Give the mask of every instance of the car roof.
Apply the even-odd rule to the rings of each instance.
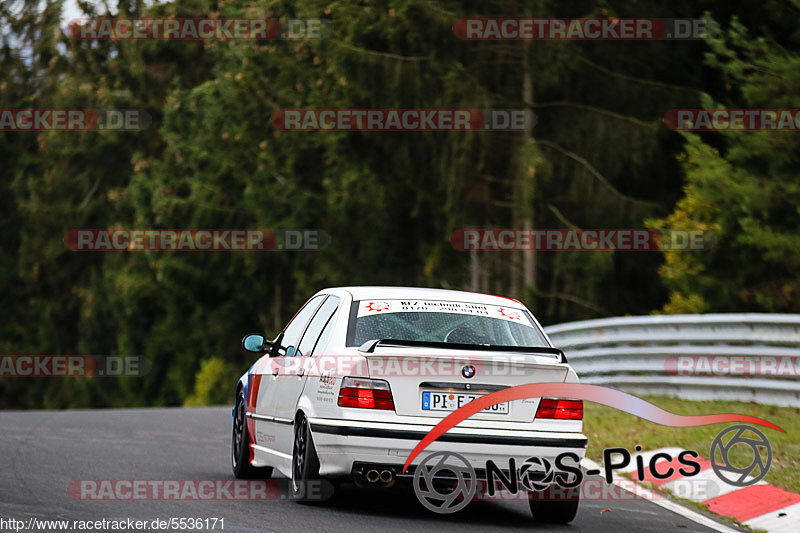
[[[517,300],[505,297],[473,292],[441,289],[413,287],[379,286],[350,286],[333,288],[349,292],[354,300],[385,299],[408,299],[454,301],[525,308],[523,304]]]

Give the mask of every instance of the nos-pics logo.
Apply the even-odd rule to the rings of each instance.
[[[749,486],[763,479],[769,470],[772,460],[772,450],[768,439],[760,430],[748,425],[736,425],[727,428],[720,432],[713,441],[710,452],[711,466],[718,477],[728,484],[739,487]],[[740,452],[746,456],[751,453],[752,459],[751,463],[745,467],[736,466],[736,457],[730,457]]]
[[[474,499],[479,486],[479,480],[475,469],[466,458],[456,452],[442,451],[427,456],[414,471],[413,483],[415,494],[424,507],[437,513],[450,514],[464,508]],[[733,486],[743,487],[755,484],[766,476],[772,461],[771,444],[763,433],[750,425],[735,425],[722,430],[713,440],[709,454],[712,468],[721,480]],[[583,471],[579,465],[580,457],[571,451],[556,456],[554,462],[545,458],[529,457],[518,467],[514,458],[510,458],[507,468],[501,469],[491,459],[486,462],[484,472],[489,495],[493,496],[498,485],[515,495],[520,489],[532,492],[544,491],[554,484],[566,488],[574,488],[581,484],[585,475],[600,475],[600,470]],[[611,483],[613,470],[621,469],[630,464],[632,454],[623,448],[610,448],[603,452],[606,482]],[[687,478],[701,473],[700,465],[695,459],[700,456],[695,450],[685,450],[677,458],[679,474]],[[659,462],[674,464],[674,459],[666,453],[652,455],[648,465],[651,475],[660,479],[670,478],[676,470],[671,465],[664,469]],[[641,482],[645,477],[645,466],[640,457],[636,457],[636,476]],[[741,466],[744,457],[751,458],[748,466]],[[612,456],[621,455],[621,461],[614,461]]]
[[[428,509],[438,513],[447,514],[455,512],[465,507],[472,500],[476,493],[478,483],[475,471],[471,464],[461,455],[454,452],[443,451],[428,455],[415,470],[413,482],[414,490],[419,501]]]

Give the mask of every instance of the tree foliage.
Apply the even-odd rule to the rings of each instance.
[[[141,378],[81,380],[0,379],[0,407],[55,407],[196,404],[233,396],[227,373],[243,371],[252,361],[238,350],[240,336],[254,329],[274,334],[313,291],[333,285],[382,284],[461,288],[522,298],[544,323],[628,314],[750,310],[796,310],[798,198],[796,133],[679,135],[666,129],[661,120],[668,109],[707,106],[791,108],[798,95],[797,33],[787,19],[798,14],[792,5],[774,0],[738,6],[712,1],[552,1],[251,0],[244,2],[177,0],[145,8],[142,2],[122,2],[107,13],[83,6],[89,16],[322,18],[332,26],[331,34],[320,40],[230,41],[82,41],[69,38],[61,18],[62,0],[20,1],[1,5],[0,108],[144,109],[154,123],[144,131],[1,132],[0,227],[0,352],[7,354],[109,354],[145,356],[153,365]],[[469,227],[638,228],[649,220],[653,227],[714,230],[719,242],[709,253],[539,252],[535,255],[457,252],[448,241],[453,230]],[[725,31],[709,41],[600,42],[556,41],[460,41],[451,31],[455,19],[471,16],[602,17],[700,17],[706,9]],[[331,236],[331,246],[318,252],[78,253],[64,247],[63,234],[74,228],[319,228]],[[538,119],[533,132],[280,132],[269,123],[274,110],[297,108],[533,109]]]
[[[660,274],[671,295],[663,310],[669,313],[756,311],[797,313],[800,308],[800,233],[800,141],[795,133],[783,131],[746,132],[731,132],[706,140],[695,134],[685,134],[686,146],[681,159],[686,178],[683,197],[669,216],[654,223],[655,227],[708,230],[717,235],[715,246],[705,254],[667,253]],[[728,91],[716,99],[706,94],[703,99],[704,108],[792,109],[800,92],[800,56],[768,37],[754,37],[746,27],[734,19],[729,29],[710,41],[706,62],[722,73]]]

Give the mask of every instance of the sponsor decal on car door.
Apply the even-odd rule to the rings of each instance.
[[[304,369],[309,368],[307,359],[312,353],[327,325],[331,324],[339,304],[339,298],[332,296],[328,296],[318,308],[302,332],[302,336],[291,338],[286,334],[286,355],[277,363],[296,370],[279,372],[274,382],[273,426],[276,437],[275,448],[282,453],[291,454],[293,443],[293,422],[298,401],[308,378]]]

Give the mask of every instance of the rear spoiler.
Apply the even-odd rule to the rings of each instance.
[[[494,352],[511,352],[535,355],[544,354],[558,356],[560,363],[568,363],[567,359],[563,351],[557,348],[545,347],[501,346],[481,344],[454,343],[446,342],[401,340],[389,339],[374,339],[365,342],[359,348],[359,352],[373,353],[377,346],[390,346],[413,347],[466,350]]]

